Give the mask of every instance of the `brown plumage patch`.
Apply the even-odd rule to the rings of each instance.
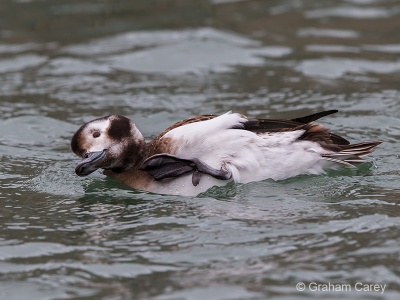
[[[168,132],[178,127],[183,126],[188,124],[193,123],[210,120],[218,116],[219,115],[199,115],[201,116],[196,116],[191,118],[185,119],[181,121],[175,123],[167,128],[156,137],[155,139],[158,139],[165,135]]]
[[[332,144],[332,141],[331,136],[328,129],[319,124],[309,123],[304,125],[303,126],[302,130],[306,130],[305,131],[299,138],[299,140],[304,140],[321,143]]]
[[[153,179],[147,172],[143,171],[140,170],[136,168],[132,168],[121,173],[112,171],[113,170],[104,170],[103,174],[114,178],[119,181],[128,186],[134,187],[134,188],[143,190],[144,189],[149,189],[149,186],[153,183]]]
[[[146,153],[145,158],[147,158],[154,155],[164,153],[171,154],[175,154],[177,147],[177,145],[172,143],[172,142],[171,138],[164,137],[160,136],[162,137],[151,140],[146,146]]]
[[[305,133],[298,139],[312,141],[320,143],[340,145],[349,145],[350,143],[349,141],[340,136],[330,132],[328,129],[319,124],[311,123],[305,124]]]

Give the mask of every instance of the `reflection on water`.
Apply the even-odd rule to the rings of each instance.
[[[10,0],[0,4],[0,96],[2,117],[0,121],[0,198],[2,202],[0,240],[0,298],[15,299],[289,299],[398,299],[400,294],[399,243],[399,177],[397,142],[400,136],[400,116],[398,87],[400,7],[396,1],[376,0],[311,1],[211,0],[131,1],[63,0],[24,1]],[[352,141],[385,140],[372,157],[373,161],[357,170],[332,171],[325,176],[302,176],[279,182],[269,181],[215,188],[195,198],[159,195],[132,190],[97,173],[87,178],[77,178],[74,173],[76,159],[69,148],[69,139],[79,125],[96,117],[113,113],[130,116],[148,139],[176,121],[196,114],[223,113],[230,110],[259,117],[294,117],[334,107],[339,113],[322,122]],[[353,285],[357,282],[387,284],[386,292],[317,292],[296,290],[297,282],[340,283]]]

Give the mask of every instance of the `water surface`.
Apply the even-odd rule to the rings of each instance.
[[[399,162],[397,142],[400,136],[399,76],[400,66],[400,7],[396,1],[382,0],[306,1],[235,1],[223,0],[197,1],[103,1],[89,0],[27,1],[5,0],[0,6],[0,160],[1,203],[0,262],[0,299],[374,299],[400,299],[400,253]],[[164,196],[130,189],[98,173],[79,179],[73,172],[78,160],[69,149],[69,138],[82,123],[103,115],[122,114],[131,117],[146,137],[151,138],[175,121],[198,114],[221,113],[231,110],[255,117],[292,118],[327,109],[339,109],[340,113],[323,119],[322,123],[354,142],[366,140],[385,140],[371,157],[371,162],[354,171],[336,171],[320,176],[302,176],[279,182],[267,181],[212,189],[199,197]],[[352,291],[311,291],[309,283],[351,285]],[[387,285],[384,291],[356,291],[357,283]],[[305,283],[306,291],[297,291],[296,284]]]

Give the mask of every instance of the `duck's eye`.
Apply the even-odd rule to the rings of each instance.
[[[93,133],[93,138],[98,138],[100,136],[100,132],[97,131]]]

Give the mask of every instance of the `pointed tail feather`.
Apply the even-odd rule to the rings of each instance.
[[[336,159],[331,157],[323,156],[324,160],[336,163],[337,164],[341,165],[348,168],[354,168],[357,167],[353,164],[344,160]]]
[[[374,148],[384,141],[373,141],[371,142],[364,142],[356,144],[346,145],[341,146],[341,149],[337,152],[333,152],[323,155],[323,158],[326,160],[337,163],[343,165],[347,167],[355,167],[355,165],[360,164],[366,162],[363,158],[374,150]]]
[[[375,147],[383,142],[384,141],[374,141],[370,142],[363,142],[355,144],[348,145],[342,146],[342,151],[346,152],[349,151],[367,151],[371,150],[372,151]]]

